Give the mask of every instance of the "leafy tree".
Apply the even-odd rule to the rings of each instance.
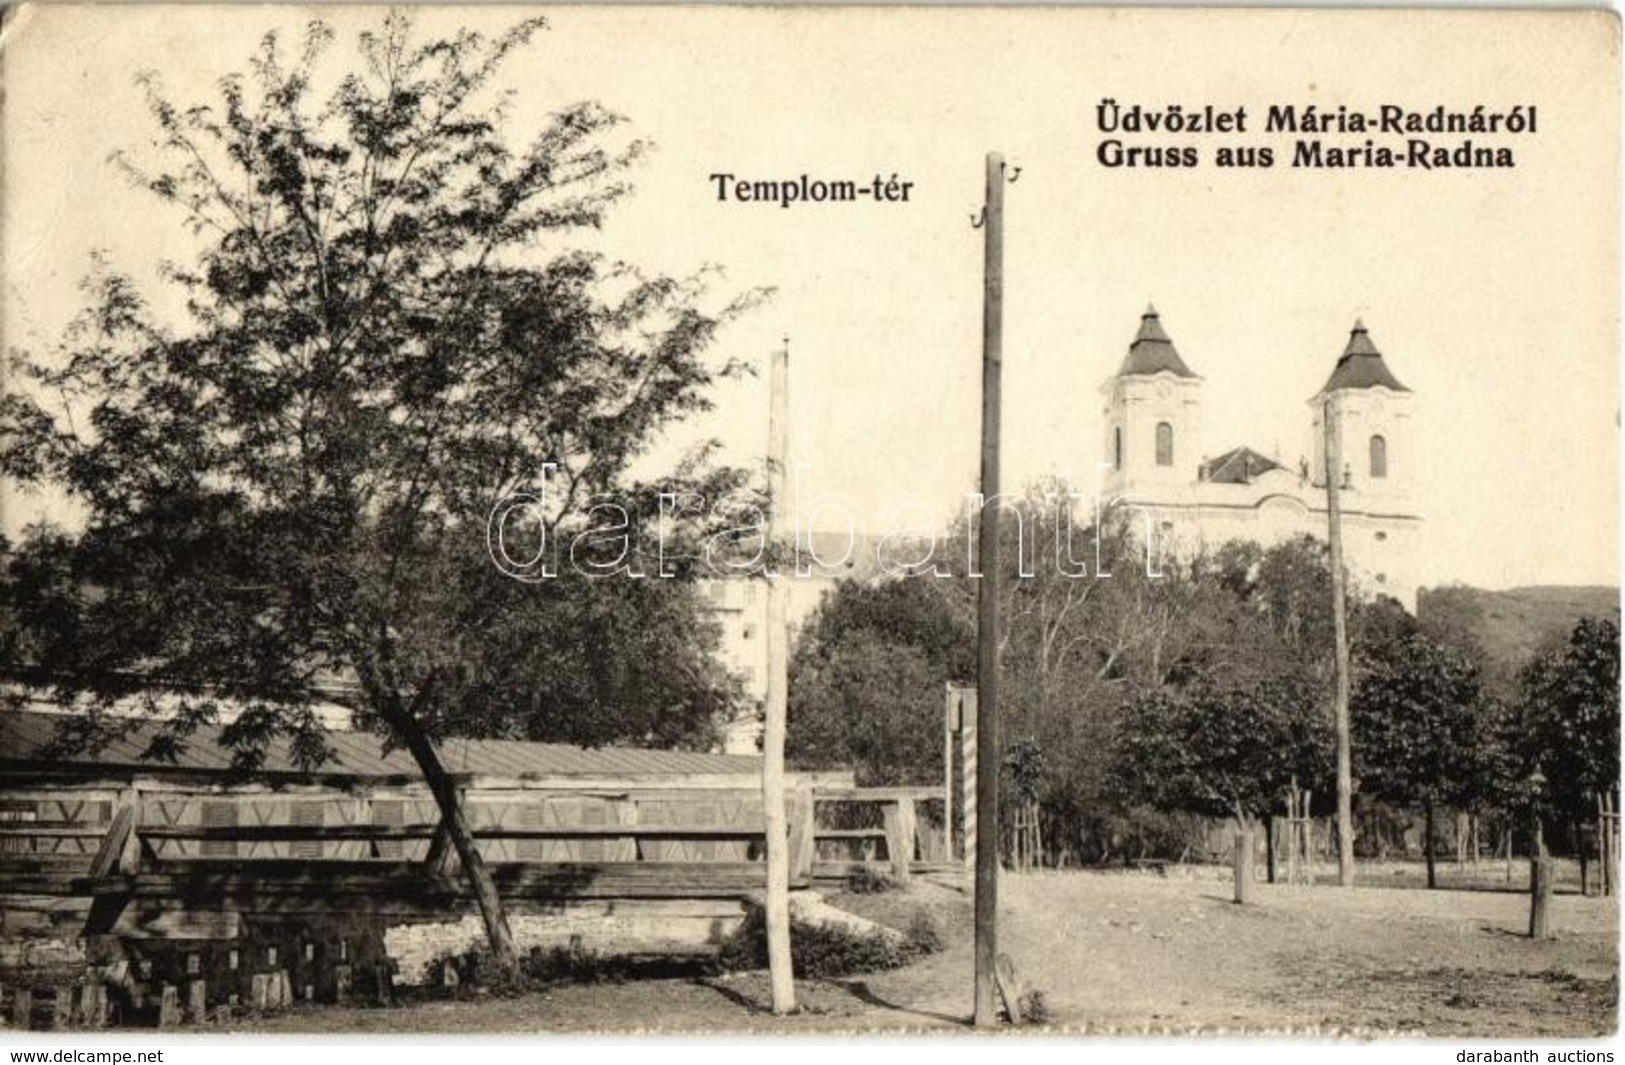
[[[1435,812],[1438,805],[1470,801],[1480,762],[1481,734],[1476,709],[1480,692],[1477,665],[1460,652],[1441,646],[1413,629],[1367,647],[1360,657],[1351,704],[1351,724],[1356,774],[1361,792],[1403,805],[1420,805],[1424,812],[1428,887],[1436,886],[1434,843]]]
[[[248,767],[280,736],[310,765],[328,753],[312,705],[338,676],[353,681],[355,710],[420,765],[484,917],[495,957],[512,965],[514,945],[497,895],[435,746],[442,734],[685,741],[729,698],[725,682],[704,670],[691,594],[666,582],[513,581],[487,558],[487,520],[497,500],[530,489],[509,537],[546,535],[553,550],[575,543],[607,573],[651,564],[603,533],[647,531],[658,488],[718,497],[743,483],[738,471],[707,469],[700,455],[654,485],[629,484],[629,468],[665,425],[706,407],[710,385],[741,368],[713,356],[718,331],[756,298],[713,299],[700,279],[656,278],[565,245],[573,232],[598,226],[628,188],[624,177],[644,146],[619,134],[622,118],[591,101],[559,109],[522,148],[511,144],[496,81],[505,61],[544,27],[532,18],[493,38],[469,31],[417,42],[403,14],[360,36],[354,69],[332,74],[324,63],[334,33],[314,21],[290,55],[274,33],[210,103],[172,102],[153,77],[142,82],[157,134],[154,159],[120,158],[129,175],[198,238],[196,259],[165,268],[179,321],[159,315],[134,282],[103,264],[85,286],[86,307],[50,358],[19,357],[0,415],[0,473],[64,491],[86,514],[82,533],[38,532],[12,571],[30,620],[25,645],[33,677],[99,706],[158,680],[245,706],[224,734]],[[219,711],[213,697],[185,700],[159,739],[171,749]],[[620,642],[627,650],[607,673],[595,649]]]
[[[856,641],[840,645],[826,658],[798,657],[792,680],[787,754],[796,764],[810,768],[853,767],[859,785],[933,784],[942,781],[941,738],[944,683],[927,656],[915,647],[900,643]]]
[[[842,580],[802,628],[790,666],[790,698],[787,755],[798,764],[814,768],[853,767],[861,784],[934,783],[942,779],[941,744],[921,741],[922,736],[940,736],[945,682],[974,678],[974,636],[953,613],[939,580],[929,577],[908,577],[872,585]]]
[[[1162,810],[1234,818],[1245,828],[1272,814],[1295,779],[1300,787],[1314,787],[1330,778],[1333,742],[1330,725],[1320,707],[1325,704],[1316,688],[1303,678],[1281,675],[1238,683],[1200,681],[1184,688],[1169,687],[1146,691],[1128,705],[1116,748],[1118,781],[1123,792]]]
[[[1535,656],[1522,672],[1521,745],[1526,764],[1545,778],[1543,809],[1575,823],[1595,812],[1596,794],[1618,788],[1620,776],[1620,651],[1618,626],[1610,619],[1584,618],[1576,625],[1565,642]]]

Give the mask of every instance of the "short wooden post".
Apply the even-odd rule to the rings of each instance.
[[[1553,886],[1553,871],[1551,859],[1542,856],[1534,858],[1531,863],[1531,903],[1529,936],[1533,939],[1544,939],[1549,937],[1549,909]]]
[[[270,978],[268,974],[256,973],[251,976],[250,983],[249,1003],[250,1007],[256,1010],[263,1011],[269,1008],[269,992]]]
[[[207,1019],[207,986],[205,981],[201,979],[189,981],[187,988],[187,1003],[186,1010],[188,1020],[194,1023],[200,1023]]]
[[[910,876],[914,837],[914,813],[912,799],[890,800],[882,808],[888,855],[894,876],[900,880],[907,880]]]
[[[178,988],[174,985],[166,984],[162,986],[158,1025],[161,1029],[172,1027],[181,1021],[181,1014]]]
[[[31,989],[24,987],[18,987],[13,993],[12,1020],[14,1028],[25,1031],[30,1030],[32,1014],[33,998]]]
[[[910,874],[916,847],[917,822],[915,801],[911,798],[903,798],[897,803],[898,817],[898,841],[900,849],[893,853],[893,864],[899,879],[907,880]]]
[[[814,856],[815,835],[814,816],[814,802],[811,787],[804,781],[800,781],[787,797],[787,810],[789,839],[790,876],[792,880],[810,877]]]
[[[1244,831],[1235,836],[1233,863],[1234,885],[1234,902],[1244,905],[1250,903],[1253,877],[1253,867],[1252,838],[1250,832]]]
[[[334,1003],[345,1003],[349,998],[351,993],[352,971],[351,966],[344,964],[334,966],[333,971]]]
[[[99,979],[94,977],[83,984],[79,988],[76,1023],[82,1027],[93,1028],[100,1028],[105,1026],[107,1019],[107,1000],[104,986]]]
[[[65,1030],[72,1025],[74,991],[73,985],[59,985],[55,990],[53,1001],[52,1030]]]

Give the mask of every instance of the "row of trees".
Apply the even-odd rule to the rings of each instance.
[[[1099,533],[1109,576],[1069,577],[1042,563],[1021,577],[1018,548],[1055,543],[1094,544],[1094,536],[1039,488],[1007,524],[1005,629],[1001,632],[1007,743],[1043,755],[1039,798],[1052,857],[1097,861],[1129,850],[1180,847],[1189,840],[1179,817],[1233,817],[1245,825],[1283,812],[1289,787],[1311,790],[1320,814],[1332,803],[1333,760],[1330,571],[1324,544],[1305,536],[1267,548],[1240,542],[1183,561],[1167,550],[1148,573],[1141,554],[1148,532],[1133,512],[1108,518]],[[1517,673],[1494,669],[1460,613],[1414,619],[1392,598],[1352,596],[1350,630],[1355,676],[1351,711],[1358,798],[1369,813],[1379,804],[1423,814],[1431,880],[1434,817],[1444,808],[1572,824],[1618,779],[1618,629],[1611,620],[1588,620]],[[943,681],[974,682],[974,579],[948,563],[945,575],[839,587],[806,627],[792,663],[791,752],[809,765],[856,763],[861,779],[928,783],[943,779],[939,745],[920,741],[941,728]]]

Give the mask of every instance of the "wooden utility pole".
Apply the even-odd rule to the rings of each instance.
[[[771,356],[769,379],[770,397],[768,486],[770,495],[769,546],[771,573],[768,580],[766,637],[767,677],[763,747],[762,790],[766,837],[767,886],[765,911],[773,1012],[781,1015],[796,1009],[791,950],[789,911],[789,838],[785,796],[784,757],[787,727],[788,641],[786,606],[787,563],[771,557],[784,541],[785,488],[787,460],[788,405],[787,400],[788,342]]]
[[[974,898],[975,981],[974,1025],[981,1027],[996,1025],[998,829],[998,795],[1000,763],[998,665],[1000,563],[999,550],[999,475],[1002,345],[1004,160],[992,152],[986,158],[982,413],[980,485],[982,498],[978,558],[980,572],[978,614],[978,716],[976,796],[976,819],[982,834],[975,853]]]
[[[1339,886],[1353,887],[1355,878],[1352,813],[1352,766],[1350,720],[1350,669],[1347,630],[1345,578],[1342,549],[1340,495],[1342,469],[1340,428],[1337,424],[1334,397],[1328,394],[1323,405],[1324,448],[1335,652],[1335,702],[1337,827],[1339,850]]]

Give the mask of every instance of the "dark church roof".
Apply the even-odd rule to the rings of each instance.
[[[1248,447],[1238,447],[1205,462],[1202,467],[1202,480],[1214,483],[1244,484],[1273,469],[1282,468],[1279,463]]]
[[[1197,376],[1185,364],[1162,327],[1154,307],[1148,306],[1141,320],[1139,330],[1118,373],[1118,376],[1152,375],[1166,370],[1180,377],[1193,378]]]
[[[1346,389],[1362,389],[1380,386],[1403,392],[1410,391],[1397,380],[1388,368],[1362,322],[1357,320],[1352,330],[1348,343],[1333,372],[1323,388],[1322,393]]]

